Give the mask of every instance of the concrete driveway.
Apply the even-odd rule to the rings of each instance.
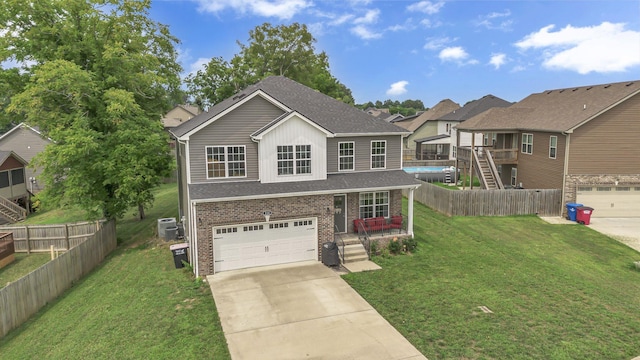
[[[609,236],[623,243],[639,252],[640,252],[640,218],[591,218],[589,227],[601,233]]]
[[[319,262],[309,262],[224,272],[207,277],[213,294],[232,359],[373,359],[427,359],[394,328],[337,274]]]

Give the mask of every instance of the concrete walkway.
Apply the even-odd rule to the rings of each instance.
[[[427,359],[412,345],[335,272],[318,262],[308,262],[224,272],[207,277],[214,297],[232,359],[290,359],[294,360],[305,359]]]

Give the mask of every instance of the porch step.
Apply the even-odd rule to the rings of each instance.
[[[351,238],[343,239],[343,240],[345,247],[349,245],[361,245],[361,241],[356,237],[355,238]]]
[[[358,244],[345,245],[344,250],[344,263],[349,263],[368,260],[369,258],[366,251],[364,247],[361,243],[356,243]]]

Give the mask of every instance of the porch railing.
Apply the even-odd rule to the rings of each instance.
[[[493,149],[491,151],[493,159],[496,164],[502,164],[517,163],[518,159],[518,149]]]
[[[370,238],[365,227],[363,222],[359,222],[358,225],[358,237],[366,251],[368,256],[368,259],[371,260],[370,242]]]
[[[500,175],[498,172],[497,168],[493,159],[492,150],[491,151],[487,149],[485,152],[485,155],[490,168],[492,174],[497,185],[498,189],[504,189],[504,186]]]
[[[334,225],[335,229],[334,236],[334,242],[336,242],[336,243],[341,261],[341,263],[344,263],[344,251],[345,245],[341,235],[337,226],[338,225]]]

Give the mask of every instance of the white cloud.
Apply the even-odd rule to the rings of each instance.
[[[442,37],[440,38],[426,38],[427,42],[425,44],[423,48],[427,50],[438,50],[443,48],[448,44],[458,39],[456,38],[452,39],[448,37]]]
[[[500,53],[496,54],[493,54],[490,59],[489,64],[493,65],[494,66],[496,70],[506,63],[507,59],[506,54]]]
[[[354,24],[371,24],[376,23],[380,14],[380,10],[378,9],[372,9],[367,11],[365,15],[354,20]]]
[[[382,34],[380,33],[375,32],[369,29],[362,25],[358,25],[352,28],[351,27],[351,32],[362,39],[367,40],[373,39],[377,39],[382,37]]]
[[[426,28],[436,28],[442,26],[442,22],[440,21],[435,21],[435,22],[429,19],[424,19],[419,23]]]
[[[306,8],[313,6],[312,1],[302,0],[197,0],[199,6],[198,10],[204,12],[217,13],[228,8],[236,11],[242,14],[249,13],[255,15],[267,17],[273,17],[286,20],[291,18],[299,12]]]
[[[526,67],[522,65],[515,65],[510,72],[513,73],[520,72],[526,70]]]
[[[474,59],[469,59],[469,55],[462,47],[459,46],[455,47],[449,47],[445,48],[440,51],[439,56],[440,60],[444,62],[454,62],[460,65],[471,65],[479,63]]]
[[[354,15],[350,14],[346,14],[334,18],[333,20],[329,22],[330,25],[335,26],[341,25],[349,21],[354,18]]]
[[[510,31],[512,30],[513,20],[507,19],[508,20],[496,21],[496,20],[512,16],[510,10],[506,10],[503,12],[495,12],[485,15],[480,16],[478,20],[475,23],[476,26],[484,27],[488,29],[495,30]]]
[[[203,70],[205,66],[212,59],[208,58],[198,58],[195,62],[191,63],[188,68],[188,74],[195,74],[198,70]]]
[[[553,33],[554,24],[544,27],[537,32],[528,35],[514,45],[522,50],[535,49],[542,49],[543,66],[549,69],[568,70],[584,74],[592,72],[600,73],[623,72],[635,66],[640,66],[640,31],[626,30],[624,23],[614,23],[604,22],[600,25],[588,27],[573,27],[569,25]]]
[[[402,80],[391,84],[390,88],[386,91],[386,94],[392,96],[398,96],[406,93],[407,91],[406,86],[410,83],[407,81]]]
[[[421,2],[414,3],[408,6],[407,5],[407,10],[411,12],[420,12],[425,13],[430,15],[438,13],[444,5],[443,1],[434,2],[428,1],[419,1]]]

